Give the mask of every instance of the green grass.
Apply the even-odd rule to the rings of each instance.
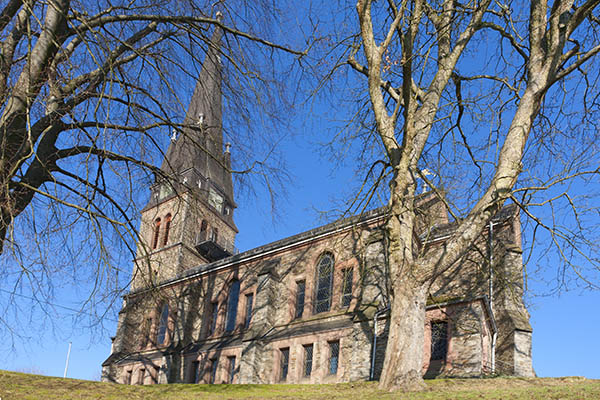
[[[427,389],[418,393],[389,392],[380,391],[375,382],[363,382],[323,385],[192,385],[188,384],[132,386],[40,376],[0,370],[0,400],[45,399],[221,399],[407,399],[411,400],[484,399],[600,399],[600,380],[590,380],[578,377],[552,378],[443,379],[426,381]]]

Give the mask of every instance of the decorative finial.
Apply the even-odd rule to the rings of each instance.
[[[436,174],[432,172],[427,169],[423,169],[422,171],[421,169],[421,174],[426,178],[430,176],[436,176]],[[422,193],[426,193],[428,191],[429,187],[429,186],[425,180],[424,178],[423,180],[423,184]]]

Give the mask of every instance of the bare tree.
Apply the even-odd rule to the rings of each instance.
[[[119,291],[126,287],[130,260],[136,249],[131,246],[137,240],[137,218],[148,187],[156,177],[168,179],[155,165],[162,157],[170,136],[187,133],[183,117],[214,30],[221,29],[225,38],[219,50],[225,73],[223,88],[226,98],[224,106],[233,111],[224,128],[227,140],[238,145],[233,168],[263,177],[279,166],[273,154],[273,142],[263,124],[278,123],[268,113],[286,106],[273,100],[281,95],[279,82],[273,78],[282,65],[290,66],[301,53],[266,40],[275,12],[269,2],[147,1],[114,1],[86,2],[63,0],[7,0],[0,8],[0,250],[4,262],[0,274],[6,287],[1,290],[17,295],[19,286],[30,285],[34,294],[29,296],[32,302],[48,306],[47,300],[59,286],[85,284],[92,292],[80,293],[89,302],[112,302]],[[261,120],[253,117],[258,109],[265,118]],[[263,134],[255,135],[254,129],[262,130]]]
[[[390,270],[391,310],[389,336],[380,387],[385,388],[421,388],[426,300],[443,275],[450,274],[506,201],[516,202],[533,227],[532,232],[546,231],[545,238],[557,248],[564,262],[558,274],[580,277],[586,285],[593,285],[598,269],[593,236],[599,207],[593,202],[594,193],[581,188],[583,184],[598,183],[597,100],[599,93],[596,56],[600,49],[600,26],[597,14],[598,1],[532,1],[529,10],[518,2],[393,0],[383,1],[357,0],[355,15],[359,33],[345,32],[343,44],[336,70],[347,64],[360,80],[353,89],[367,88],[369,95],[358,100],[360,108],[352,117],[347,133],[342,142],[357,138],[362,144],[357,154],[367,181],[351,204],[359,211],[380,194],[388,195],[389,219],[386,224]],[[422,186],[429,187],[445,203],[457,226],[445,244],[438,248],[421,248],[418,240],[416,195]]]

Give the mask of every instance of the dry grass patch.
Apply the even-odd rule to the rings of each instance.
[[[517,400],[544,399],[600,399],[600,380],[590,380],[580,377],[550,378],[505,378],[483,379],[444,379],[427,381],[427,390],[418,393],[386,392],[378,390],[376,382],[362,382],[326,385],[197,385],[181,384],[167,385],[133,386],[49,377],[4,371],[0,371],[0,400],[49,399],[166,399],[177,400],[200,399],[349,399],[405,399],[409,400],[484,399],[513,399]]]

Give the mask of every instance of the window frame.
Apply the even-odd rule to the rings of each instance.
[[[132,369],[129,369],[125,370],[125,384],[127,385],[131,385],[132,383],[133,371]]]
[[[229,287],[227,299],[227,305],[225,325],[224,332],[231,332],[235,331],[237,322],[237,316],[239,304],[240,289],[241,287],[240,281],[238,279],[234,279],[229,283]]]
[[[346,308],[350,307],[352,301],[353,295],[353,267],[349,267],[341,270],[342,274],[341,275],[341,287],[340,304],[341,308]]]
[[[140,347],[142,350],[148,347],[151,342],[152,336],[152,332],[153,318],[151,317],[147,317],[142,328],[143,329],[141,345]]]
[[[228,382],[229,384],[233,384],[235,377],[236,360],[236,356],[234,355],[230,355],[232,356],[227,356],[228,364]]]
[[[210,308],[208,316],[209,320],[207,325],[208,329],[207,336],[210,336],[216,333],[217,323],[218,317],[219,305],[218,301],[214,301],[210,303]]]
[[[163,237],[162,246],[167,246],[171,227],[172,216],[170,212],[165,216],[164,221],[164,230]]]
[[[201,364],[199,360],[193,360],[191,366],[191,374],[190,372],[191,382],[189,383],[197,384],[200,382],[201,378]]]
[[[137,384],[140,385],[144,385],[145,380],[146,370],[145,368],[140,368],[138,371]]]
[[[254,294],[253,292],[251,293],[247,293],[245,296],[246,308],[245,306],[244,328],[244,329],[248,329],[249,328],[251,323],[252,317],[254,298]]]
[[[303,345],[304,358],[303,361],[303,368],[302,372],[304,378],[310,378],[312,374],[313,365],[314,359],[314,343],[313,343]]]
[[[294,319],[299,319],[303,317],[306,300],[306,281],[307,280],[304,279],[296,281],[295,311],[294,309]],[[302,290],[299,289],[302,288]]]
[[[328,367],[328,375],[337,375],[339,370],[340,354],[340,340],[338,339],[336,340],[328,341],[329,352]],[[335,358],[335,369],[332,373],[332,363]],[[335,353],[335,357],[334,356]]]
[[[317,314],[330,311],[332,307],[333,290],[335,263],[334,255],[330,252],[325,252],[320,255],[317,262],[316,271],[314,298],[315,298],[314,307],[314,314]],[[323,268],[329,268],[329,272],[326,276],[322,271]],[[326,278],[327,282],[327,286],[322,288],[322,283],[324,283]],[[328,264],[324,264],[324,260],[328,260]],[[324,292],[326,295],[322,296]]]
[[[286,382],[289,374],[290,346],[279,349],[279,382]]]
[[[211,358],[210,361],[209,381],[208,383],[211,384],[215,384],[216,380],[218,365],[218,358]]]
[[[430,321],[430,337],[431,341],[430,352],[430,361],[446,361],[448,353],[449,331],[449,326],[448,321],[442,320],[436,321]],[[444,326],[443,330],[437,330],[439,326]],[[438,337],[439,333],[443,333],[443,335],[439,336]],[[438,345],[442,347],[438,349]]]
[[[156,332],[156,345],[159,346],[164,344],[168,342],[169,322],[170,312],[170,308],[167,302],[164,302],[160,309],[159,321]]]
[[[152,239],[151,246],[152,250],[154,250],[158,248],[160,233],[161,218],[160,217],[155,219],[153,224]]]

